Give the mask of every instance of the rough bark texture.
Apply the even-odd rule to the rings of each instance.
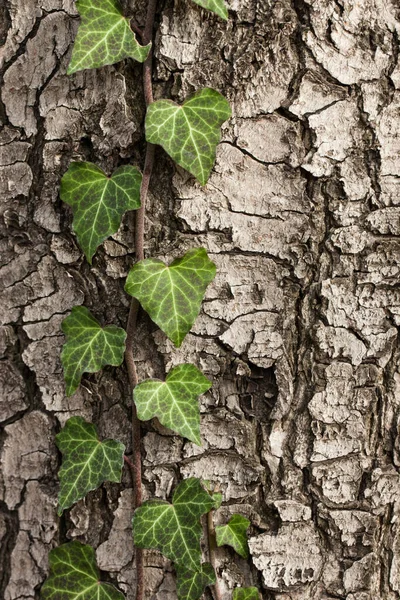
[[[139,376],[163,376],[165,370],[185,359],[197,363],[215,383],[202,402],[203,447],[199,449],[153,422],[143,425],[145,494],[166,497],[181,478],[193,475],[213,480],[223,491],[226,504],[218,513],[221,520],[237,510],[252,520],[249,563],[222,548],[217,555],[225,600],[235,584],[259,585],[265,600],[392,600],[400,598],[400,439],[398,431],[400,402],[400,357],[398,335],[400,320],[400,64],[397,59],[400,13],[396,0],[230,0],[231,18],[227,25],[187,0],[159,2],[154,95],[179,100],[205,84],[222,91],[232,103],[234,117],[225,128],[211,182],[203,189],[158,150],[147,219],[147,254],[170,260],[192,246],[206,245],[219,268],[193,331],[178,352],[143,314],[136,339]],[[101,569],[133,600],[134,594],[133,547],[130,527],[132,496],[128,472],[121,485],[105,485],[58,520],[56,510],[58,456],[53,436],[69,416],[80,415],[96,422],[102,435],[117,437],[130,449],[129,398],[126,370],[106,368],[98,375],[85,376],[77,394],[66,399],[59,357],[63,339],[59,324],[74,305],[84,303],[103,322],[125,326],[129,301],[122,288],[133,258],[133,214],[127,214],[119,233],[99,250],[90,269],[71,234],[71,212],[58,198],[59,182],[71,159],[90,159],[109,171],[126,162],[143,165],[143,103],[140,66],[132,62],[66,77],[65,72],[78,22],[73,0],[0,0],[1,84],[0,182],[2,230],[0,377],[1,464],[0,497],[0,597],[6,600],[37,599],[52,547],[73,538],[94,544]],[[172,568],[156,551],[146,553],[147,598],[176,599]],[[138,21],[143,20],[144,2],[139,6]]]

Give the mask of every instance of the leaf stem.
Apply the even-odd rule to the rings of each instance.
[[[209,558],[210,562],[216,574],[216,556],[217,546],[216,542],[215,529],[213,520],[214,510],[210,510],[207,516],[207,532],[208,536]],[[222,596],[219,584],[218,578],[216,578],[216,582],[213,587],[214,596],[214,600],[222,600]]]
[[[148,143],[146,147],[145,163],[140,194],[141,202],[141,207],[136,213],[135,240],[135,255],[136,261],[144,260],[144,233],[146,202],[154,161],[154,146]],[[141,445],[141,429],[135,405],[132,401],[132,432],[133,460],[129,462],[131,468],[134,490],[134,509],[138,508],[142,503],[142,468]],[[139,306],[138,302],[134,297],[131,302],[128,319],[125,358],[131,390],[138,384],[138,378],[133,351],[133,347]],[[146,107],[153,101],[152,84],[152,48],[143,66],[143,84]],[[136,600],[144,600],[144,571],[143,550],[136,547]],[[152,39],[157,0],[149,0],[147,10],[145,27],[142,34],[143,45],[150,43]]]
[[[135,470],[135,466],[133,462],[132,462],[128,456],[124,455],[124,461],[128,466],[130,469]]]

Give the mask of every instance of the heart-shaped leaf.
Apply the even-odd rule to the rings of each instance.
[[[170,266],[166,266],[161,260],[151,258],[140,261],[133,266],[129,273],[125,287],[126,292],[137,299],[150,317],[174,343],[176,347],[180,346],[184,338],[191,328],[199,313],[202,300],[208,284],[214,279],[216,271],[216,265],[209,259],[205,248],[198,248],[187,252],[184,256],[173,261]]]
[[[99,168],[94,164],[86,162],[72,162],[61,181],[60,197],[64,202],[72,207],[74,215],[73,226],[75,233],[89,263],[98,246],[111,235],[118,231],[124,211],[140,208],[140,189],[142,177],[138,169],[128,165],[118,168],[110,178]]]
[[[226,6],[224,0],[194,0],[195,3],[204,8],[210,11],[215,13],[223,19],[226,20],[228,19],[228,11]]]
[[[62,321],[62,330],[66,336],[66,342],[63,347],[61,357],[66,385],[67,396],[71,396],[78,388],[83,373],[88,372],[92,373],[98,371],[105,365],[119,366],[123,362],[125,347],[126,332],[121,328],[111,325],[102,328],[98,322],[92,315],[88,309],[82,306],[77,306],[72,308],[71,314]]]
[[[149,52],[151,44],[144,47],[139,44],[130,26],[130,19],[125,17],[117,0],[76,0],[76,7],[81,17],[81,21],[74,45],[72,56],[66,73],[71,74],[79,70],[96,68],[117,63],[126,58],[131,57],[143,63]]]
[[[198,402],[198,396],[210,389],[211,383],[193,364],[183,364],[177,366],[170,371],[165,382],[155,379],[145,380],[135,387],[133,395],[139,420],[148,420],[156,416],[162,424],[201,446],[200,433],[200,414]]]
[[[236,588],[233,592],[233,600],[259,600],[260,598],[259,592],[257,588],[255,587],[249,587],[247,588]]]
[[[69,419],[62,430],[56,437],[56,442],[63,456],[62,466],[59,472],[60,486],[59,499],[59,515],[67,508],[85,496],[90,491],[96,489],[105,481],[121,482],[125,446],[121,443],[111,439],[100,442],[94,425],[87,422],[78,415]]]
[[[145,123],[147,141],[151,143],[161,145],[174,161],[192,174],[204,185],[208,179],[215,160],[216,148],[220,140],[220,127],[231,115],[231,110],[228,102],[221,94],[210,88],[204,88],[190,97],[180,106],[170,100],[158,100],[148,106]]]
[[[145,502],[135,511],[133,519],[133,532],[135,545],[140,548],[158,548],[164,556],[172,560],[178,565],[182,565],[197,572],[201,566],[201,553],[200,542],[202,530],[199,518],[213,508],[213,498],[203,489],[198,478],[189,478],[178,485],[174,493],[172,504],[163,500],[153,499]]]
[[[72,541],[52,550],[49,555],[50,571],[49,575],[41,590],[41,600],[124,600],[125,596],[113,586],[99,580],[100,575],[96,560],[94,549],[90,546],[84,545],[77,541]]]
[[[185,565],[176,565],[177,581],[177,590],[178,600],[199,600],[201,597],[206,587],[215,584],[216,578],[213,567],[208,563],[204,563],[198,571],[189,570]]]
[[[232,547],[238,554],[244,558],[248,558],[249,554],[246,531],[250,525],[250,521],[241,515],[237,514],[234,514],[229,521],[227,525],[223,526],[219,526],[215,527],[217,546],[228,545]]]

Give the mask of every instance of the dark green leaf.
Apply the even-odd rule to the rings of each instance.
[[[126,332],[121,328],[111,325],[102,328],[86,307],[78,306],[73,308],[70,315],[62,321],[62,330],[66,336],[66,342],[63,347],[61,357],[66,385],[67,396],[71,396],[79,386],[82,374],[86,372],[96,372],[106,365],[119,366],[123,362],[125,347]]]
[[[204,185],[208,179],[215,160],[216,148],[220,140],[220,127],[231,115],[231,110],[228,102],[221,94],[210,88],[203,88],[185,101],[181,107],[170,100],[159,100],[150,104],[147,111],[145,124],[147,141],[156,144],[161,145],[174,161],[192,174]]]
[[[66,203],[72,207],[74,215],[73,228],[89,263],[98,246],[111,235],[118,231],[124,211],[140,208],[140,189],[142,177],[138,169],[129,165],[118,168],[110,178],[99,168],[94,164],[86,162],[73,162],[61,180],[60,198]]]
[[[250,587],[246,588],[236,588],[233,593],[233,600],[259,600],[260,598],[258,590],[256,587]]]
[[[195,3],[204,8],[210,11],[215,13],[223,19],[226,20],[228,19],[228,11],[226,6],[224,0],[194,0]]]
[[[165,382],[155,379],[145,380],[134,388],[134,399],[139,419],[145,421],[157,416],[162,424],[199,445],[201,444],[200,437],[200,414],[198,402],[198,396],[211,388],[211,382],[193,364],[183,364],[177,366],[170,371]]]
[[[146,502],[136,510],[133,519],[133,532],[135,546],[142,548],[158,548],[164,556],[172,560],[178,565],[183,565],[192,570],[199,571],[201,564],[201,556],[200,541],[202,530],[199,518],[213,508],[213,500],[210,496],[202,487],[199,480],[195,478],[189,478],[178,485],[174,493],[172,504],[162,500],[154,499]]]
[[[41,590],[41,600],[124,600],[125,596],[113,586],[99,580],[100,575],[96,560],[94,549],[90,546],[73,541],[51,550],[49,557],[50,567],[49,575]]]
[[[126,292],[137,299],[151,318],[173,342],[178,348],[198,316],[203,297],[208,284],[214,279],[216,271],[215,263],[210,261],[204,248],[198,248],[187,252],[184,256],[173,261],[171,265],[167,266],[160,260],[151,258],[140,261],[133,266],[129,273],[125,287]]]
[[[246,531],[250,525],[250,521],[241,515],[235,513],[231,518],[227,525],[223,526],[216,526],[216,540],[218,546],[227,545],[232,546],[238,554],[244,558],[248,558],[249,554]]]
[[[144,47],[138,43],[130,27],[130,18],[125,18],[117,0],[76,0],[76,6],[81,17],[81,21],[67,73],[71,74],[79,70],[96,68],[117,63],[126,58],[131,57],[143,63],[148,54],[151,45]]]
[[[121,481],[124,458],[124,445],[118,441],[109,439],[102,442],[98,439],[96,429],[93,424],[87,422],[82,418],[77,416],[69,419],[62,430],[56,437],[56,442],[63,456],[62,466],[59,472],[60,485],[59,502],[59,515],[67,508],[85,496],[90,491],[96,489],[105,481],[117,482]]]
[[[177,581],[177,590],[178,600],[199,600],[203,593],[206,587],[215,584],[216,578],[213,567],[208,563],[204,563],[198,571],[189,570],[185,565],[176,565]]]

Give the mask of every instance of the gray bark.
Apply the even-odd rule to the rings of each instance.
[[[398,430],[400,396],[399,309],[400,219],[400,65],[398,58],[400,11],[394,0],[230,0],[231,18],[227,25],[187,0],[168,0],[158,14],[159,28],[156,41],[155,96],[180,100],[201,86],[212,86],[226,95],[232,104],[234,118],[225,126],[214,172],[204,189],[158,150],[147,219],[146,254],[170,260],[192,246],[205,245],[218,266],[218,277],[209,289],[200,317],[179,351],[142,314],[136,348],[140,377],[159,376],[181,360],[197,363],[214,382],[212,390],[202,399],[202,449],[186,442],[154,422],[143,424],[145,495],[167,497],[180,478],[195,475],[219,484],[226,502],[219,519],[238,511],[252,519],[249,562],[222,548],[218,557],[224,600],[229,600],[233,585],[258,585],[267,600],[392,600],[400,598],[400,447]],[[143,162],[141,67],[132,62],[66,77],[65,72],[78,22],[73,0],[4,0],[0,3],[1,81],[0,183],[2,224],[1,383],[0,594],[5,600],[34,599],[46,575],[50,549],[72,538],[93,544],[105,575],[133,600],[133,548],[130,526],[132,498],[128,473],[120,485],[105,485],[58,520],[56,513],[58,456],[53,439],[68,417],[78,414],[96,423],[102,436],[116,437],[131,448],[129,420],[130,400],[125,369],[106,368],[99,374],[85,376],[78,392],[69,400],[65,395],[59,355],[63,339],[59,324],[74,305],[84,303],[102,322],[125,326],[129,301],[122,287],[133,258],[132,214],[126,215],[119,233],[102,246],[91,267],[84,260],[71,231],[71,211],[58,198],[59,181],[71,160],[91,160],[110,172],[120,164]],[[155,552],[146,552],[147,598],[176,599],[172,566]]]

